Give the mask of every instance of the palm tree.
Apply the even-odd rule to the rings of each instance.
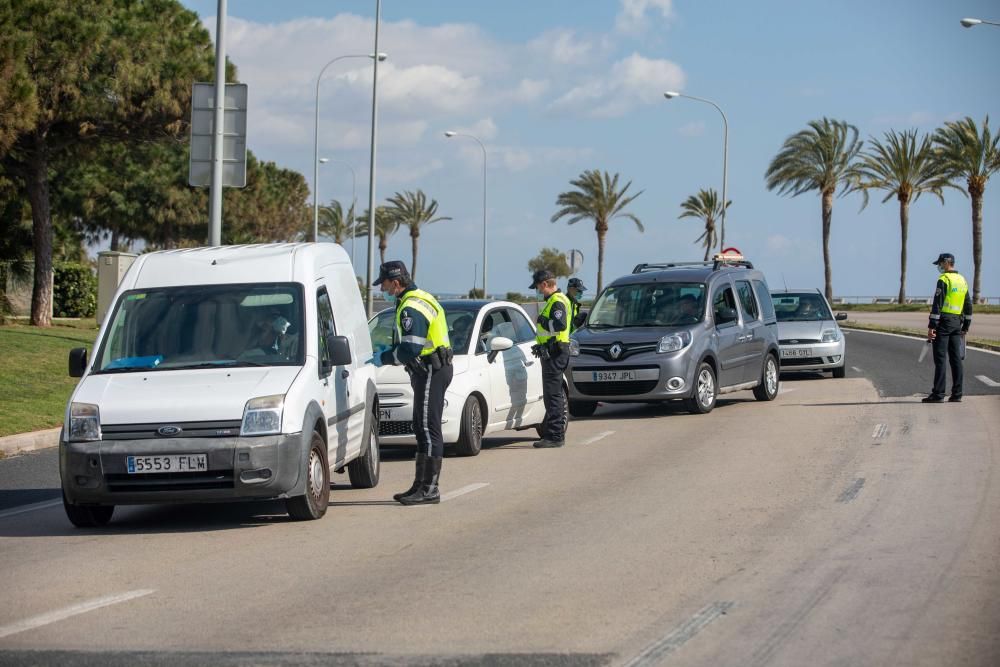
[[[806,192],[819,191],[821,196],[822,216],[822,241],[825,276],[825,292],[828,300],[832,300],[832,275],[829,251],[829,241],[832,218],[833,197],[838,187],[844,185],[841,195],[849,191],[857,181],[858,176],[855,162],[864,142],[858,139],[858,131],[856,127],[845,122],[825,118],[808,122],[808,128],[786,138],[780,151],[772,160],[765,174],[767,189],[777,189],[779,194],[797,196]]]
[[[887,191],[882,203],[895,196],[899,203],[900,226],[901,234],[899,304],[905,303],[905,288],[907,261],[907,247],[910,203],[916,201],[922,193],[932,193],[944,204],[943,188],[950,186],[949,180],[936,160],[930,137],[926,135],[919,141],[916,129],[903,132],[890,131],[885,133],[885,144],[872,137],[869,142],[870,148],[861,154],[858,168],[861,180],[855,188],[862,191],[864,198],[862,209],[868,204],[868,191],[874,189]]]
[[[406,191],[402,193],[397,192],[387,200],[393,215],[396,219],[399,226],[408,226],[411,239],[412,257],[410,272],[411,277],[415,282],[417,265],[418,244],[421,228],[426,225],[439,221],[452,219],[446,216],[435,216],[438,209],[438,202],[432,198],[428,204],[426,194],[419,188],[416,192]]]
[[[641,233],[644,229],[642,223],[635,215],[624,210],[632,201],[642,194],[642,190],[632,195],[626,194],[631,184],[631,180],[618,190],[619,173],[612,177],[606,172],[602,173],[598,170],[587,170],[570,183],[576,190],[565,192],[558,195],[556,205],[562,207],[550,218],[553,223],[564,217],[569,217],[568,224],[572,225],[582,220],[594,220],[598,241],[598,260],[597,293],[601,292],[603,284],[603,268],[606,237],[610,221],[617,218],[625,218],[633,221]]]
[[[973,301],[979,303],[981,288],[982,244],[982,201],[986,184],[990,176],[1000,170],[1000,149],[998,143],[1000,136],[991,137],[988,115],[984,121],[981,134],[972,118],[967,117],[960,121],[948,122],[936,131],[933,138],[937,151],[937,157],[950,181],[964,181],[972,204],[974,278],[973,283]]]
[[[376,206],[376,220],[374,230],[374,236],[378,238],[378,247],[380,254],[380,263],[384,264],[386,260],[385,255],[387,249],[389,237],[393,235],[398,229],[400,224],[394,215],[394,211],[388,207],[382,206]],[[364,214],[358,217],[358,231],[359,235],[366,236],[368,232],[369,215],[367,209]]]
[[[704,260],[708,260],[710,252],[716,242],[716,235],[715,222],[721,217],[722,205],[715,190],[711,188],[707,190],[701,189],[697,195],[690,196],[680,205],[684,212],[677,219],[691,217],[704,221],[705,230],[694,242],[702,241],[705,249]],[[725,204],[727,209],[731,204],[731,200]]]
[[[345,213],[340,202],[333,199],[329,205],[320,207],[319,212],[319,230],[320,234],[333,238],[334,242],[342,246],[347,239],[357,236],[362,233],[361,225],[356,222],[353,204]]]

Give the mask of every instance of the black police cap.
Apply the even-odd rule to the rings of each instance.
[[[380,267],[379,277],[371,284],[376,287],[386,280],[409,280],[409,274],[405,264],[401,261],[396,260],[383,263]]]
[[[535,289],[540,284],[549,280],[554,280],[556,276],[553,272],[545,269],[535,270],[532,276],[532,282],[528,289]]]
[[[955,258],[953,254],[949,253],[940,253],[937,259],[932,262],[932,264],[938,264],[943,262],[955,263]]]
[[[585,292],[587,289],[580,278],[571,278],[568,282],[568,286],[576,289],[580,292]]]

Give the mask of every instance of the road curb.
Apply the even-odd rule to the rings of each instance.
[[[56,446],[58,443],[61,427],[33,432],[0,437],[0,452],[7,456]]]

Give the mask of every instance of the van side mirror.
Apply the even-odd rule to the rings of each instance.
[[[840,312],[836,314],[835,319],[838,321],[843,321],[848,319],[848,314],[845,312]]]
[[[513,341],[507,337],[497,336],[489,341],[489,351],[487,359],[489,363],[493,363],[499,353],[513,347]]]
[[[718,309],[715,314],[716,326],[732,323],[737,321],[737,312],[734,308],[726,307],[725,306]]]
[[[332,334],[326,336],[325,341],[328,360],[324,362],[323,373],[329,373],[333,367],[339,366],[350,365],[352,358],[349,341],[346,337]]]
[[[77,378],[82,377],[86,371],[88,360],[88,353],[87,348],[75,348],[70,350],[69,355],[68,368],[69,376]]]

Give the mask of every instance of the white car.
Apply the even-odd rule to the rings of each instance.
[[[515,303],[500,301],[465,300],[445,300],[440,302],[445,311],[454,355],[454,377],[446,393],[442,425],[444,443],[461,456],[475,456],[480,452],[483,436],[497,431],[537,427],[544,419],[541,364],[530,352],[535,342],[535,329],[525,311]],[[416,445],[412,417],[413,396],[408,374],[402,366],[385,366],[377,369],[376,382],[379,399],[379,440],[383,445]],[[388,309],[377,313],[369,322],[373,346],[391,345],[396,310]]]
[[[844,378],[846,374],[846,340],[837,322],[847,319],[847,313],[838,313],[835,317],[824,295],[819,289],[803,290],[772,291],[771,295],[776,313],[781,357],[781,371],[831,371],[833,378]]]

